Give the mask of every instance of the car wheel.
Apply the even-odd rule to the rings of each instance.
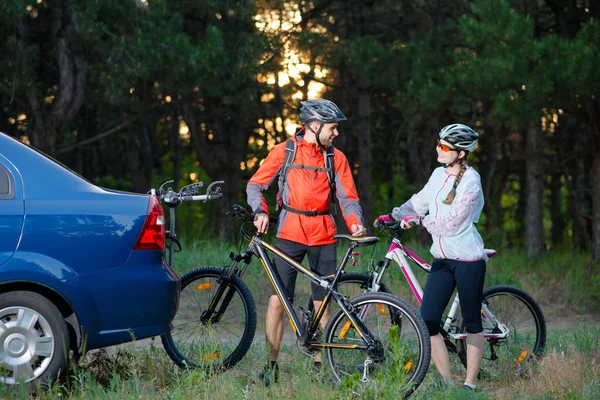
[[[65,322],[61,314],[54,304],[44,297],[34,292],[19,291],[0,294],[0,383],[9,384],[44,382],[52,382],[65,372],[68,348],[64,347],[69,343],[69,333]]]

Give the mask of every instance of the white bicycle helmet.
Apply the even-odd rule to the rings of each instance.
[[[299,117],[302,124],[305,125],[307,122],[316,121],[324,123],[329,123],[342,121],[346,120],[346,117],[336,104],[326,99],[314,99],[314,100],[301,101],[300,113]]]
[[[439,133],[439,138],[453,145],[455,148],[466,151],[471,152],[476,148],[478,140],[479,134],[471,128],[462,124],[452,124],[444,127]]]

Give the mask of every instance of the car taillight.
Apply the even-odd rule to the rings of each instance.
[[[134,247],[134,250],[163,250],[165,247],[165,224],[164,213],[159,199],[155,196],[151,196],[147,215],[143,226],[137,241]]]

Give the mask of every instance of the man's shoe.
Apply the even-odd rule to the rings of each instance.
[[[313,372],[315,373],[319,373],[321,370],[322,363],[320,361],[317,361],[313,362]]]
[[[279,368],[277,362],[272,362],[266,365],[263,370],[259,375],[259,380],[267,387],[274,383],[277,383],[279,380]]]
[[[323,379],[321,371],[321,362],[317,361],[318,362],[313,362],[311,373],[311,380],[316,383],[321,383]]]
[[[476,389],[468,385],[465,384],[462,386],[462,390],[475,392],[476,390]]]

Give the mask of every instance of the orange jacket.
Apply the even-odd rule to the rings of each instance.
[[[283,203],[295,209],[309,211],[319,211],[328,210],[330,206],[330,188],[327,172],[291,167],[283,188],[279,188],[282,193]],[[307,216],[282,209],[279,216],[277,237],[311,246],[315,246],[335,243],[336,226],[333,217],[329,214],[325,215]],[[362,212],[350,168],[346,156],[340,151],[334,148],[334,163],[336,187],[336,196],[345,221],[350,230],[352,224],[362,224]],[[268,215],[268,206],[262,192],[276,181],[284,163],[286,145],[284,141],[272,148],[267,157],[248,183],[247,188],[248,203],[254,211],[265,211]],[[292,138],[297,144],[296,154],[293,163],[316,168],[325,168],[325,161],[319,145],[304,142],[302,134]]]

